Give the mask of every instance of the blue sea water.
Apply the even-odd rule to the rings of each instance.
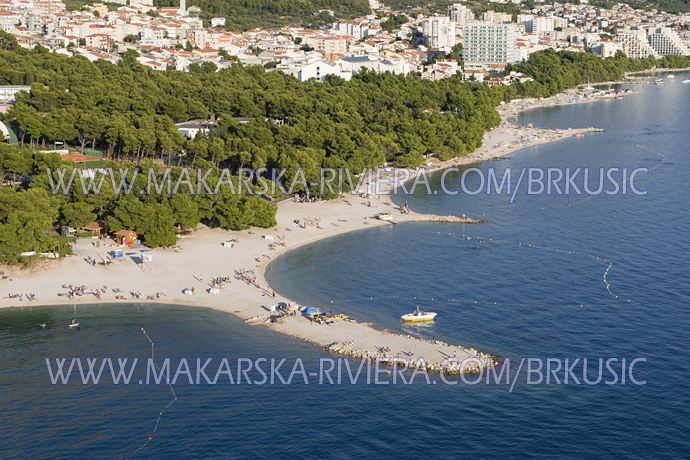
[[[84,327],[71,333],[63,327],[74,314],[71,307],[29,308],[0,311],[0,458],[416,458],[507,458],[682,458],[690,452],[690,369],[688,364],[690,220],[689,204],[690,156],[690,89],[681,76],[660,86],[633,86],[639,94],[619,100],[538,110],[521,115],[520,122],[559,128],[597,126],[607,131],[526,149],[508,159],[476,165],[481,171],[530,168],[655,168],[638,176],[635,184],[649,192],[643,196],[533,196],[520,191],[516,196],[417,194],[397,198],[419,211],[484,216],[490,223],[473,226],[419,223],[372,228],[322,241],[287,254],[270,266],[269,276],[276,290],[298,301],[344,312],[383,328],[472,346],[517,361],[523,358],[646,358],[634,372],[646,385],[526,385],[523,378],[511,391],[507,385],[427,385],[421,380],[408,385],[175,385],[179,398],[164,414],[150,442],[137,452],[152,431],[161,409],[171,400],[166,385],[50,385],[44,358],[64,356],[149,356],[150,344],[139,328],[144,327],[153,339],[158,357],[301,357],[310,370],[318,369],[318,359],[330,355],[310,345],[244,324],[232,316],[208,310],[168,306],[79,306],[78,316]],[[403,329],[398,317],[418,304],[435,309],[440,315],[432,326]],[[457,188],[461,172],[446,177],[446,183]],[[439,174],[431,180],[438,191]]]

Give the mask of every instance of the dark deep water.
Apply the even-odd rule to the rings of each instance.
[[[404,328],[411,334],[466,344],[510,358],[647,358],[634,372],[647,385],[525,385],[523,378],[511,393],[505,385],[378,385],[175,385],[180,398],[164,415],[152,442],[135,455],[171,395],[166,385],[50,385],[44,357],[147,357],[151,347],[139,328],[149,331],[159,357],[301,357],[310,371],[318,368],[318,359],[330,355],[305,343],[246,326],[232,316],[208,310],[168,306],[79,306],[78,315],[84,326],[80,332],[68,332],[64,326],[73,315],[72,307],[0,310],[0,458],[325,458],[514,457],[667,458],[688,456],[690,421],[689,316],[690,196],[690,85],[683,85],[684,74],[659,86],[634,86],[641,93],[622,100],[539,110],[522,115],[521,122],[553,127],[600,126],[607,132],[523,150],[510,159],[479,164],[481,171],[529,168],[656,168],[637,177],[636,186],[648,190],[647,196],[537,196],[518,193],[512,203],[510,196],[419,194],[400,198],[421,212],[486,216],[488,225],[404,224],[370,229],[312,244],[276,261],[269,271],[275,289],[301,302],[327,307],[392,330],[402,330],[398,317],[419,303],[440,313],[433,326]],[[446,176],[446,185],[457,186],[459,174]],[[611,294],[603,281],[608,261],[614,262],[607,276]],[[36,325],[48,322],[46,331]]]

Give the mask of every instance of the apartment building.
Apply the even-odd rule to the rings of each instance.
[[[517,62],[521,59],[517,46],[518,30],[516,24],[500,24],[483,21],[475,21],[467,24],[464,30],[464,37],[463,56],[466,63],[473,66],[490,66],[496,64],[505,64]]]
[[[650,29],[648,35],[649,43],[656,53],[662,56],[673,55],[690,55],[690,48],[680,37],[675,31],[667,27],[657,27],[659,28]]]
[[[620,43],[623,51],[629,58],[640,59],[652,56],[655,57],[659,57],[659,54],[649,45],[645,30],[629,30],[618,34],[614,37],[616,42]]]
[[[422,23],[422,32],[426,46],[433,49],[446,48],[450,48],[456,44],[456,26],[454,21],[451,21],[451,18],[447,16],[433,16],[425,19]]]

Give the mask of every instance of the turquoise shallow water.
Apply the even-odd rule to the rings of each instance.
[[[654,171],[640,176],[640,184],[650,192],[645,196],[602,196],[578,203],[582,197],[546,196],[475,196],[416,195],[400,198],[419,211],[487,216],[489,224],[478,226],[408,224],[368,229],[313,244],[279,259],[269,268],[271,281],[278,291],[302,302],[332,308],[392,330],[403,330],[397,317],[419,303],[439,311],[439,319],[430,327],[404,329],[412,334],[470,345],[509,358],[644,357],[638,376],[648,382],[643,386],[518,385],[511,393],[505,385],[365,385],[187,385],[175,385],[179,400],[165,412],[150,443],[134,456],[153,428],[160,411],[170,400],[171,392],[165,385],[50,385],[44,361],[45,356],[148,357],[151,346],[139,329],[144,326],[154,341],[158,357],[273,357],[302,358],[309,369],[318,368],[318,358],[330,356],[313,346],[246,325],[231,316],[214,311],[173,306],[79,306],[78,316],[85,327],[71,334],[64,326],[74,315],[71,307],[0,310],[0,458],[413,458],[504,457],[677,458],[688,455],[690,369],[687,364],[690,290],[688,283],[689,165],[690,88],[680,83],[684,76],[661,86],[636,87],[640,94],[623,100],[541,110],[522,115],[521,122],[556,127],[601,125],[607,132],[527,149],[506,160],[481,164],[481,170],[532,167],[656,167]],[[607,259],[614,263],[607,276],[614,299],[603,282]],[[597,307],[573,308],[574,304],[601,304]]]

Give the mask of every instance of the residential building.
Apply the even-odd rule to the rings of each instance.
[[[615,41],[621,44],[622,51],[626,54],[627,57],[635,59],[640,59],[652,56],[655,57],[659,57],[659,54],[649,45],[646,34],[644,30],[629,30],[624,32],[620,33],[615,36]]]
[[[596,44],[592,47],[593,52],[600,55],[600,57],[605,58],[614,57],[618,51],[624,51],[621,43],[611,41],[607,41]]]
[[[471,9],[462,4],[459,3],[448,6],[448,15],[450,18],[450,20],[456,23],[456,27],[463,28],[467,23],[475,20],[475,16]]]
[[[456,31],[455,22],[451,21],[450,17],[446,16],[433,16],[425,19],[422,23],[422,31],[424,39],[424,43],[430,48],[434,49],[445,48],[450,48],[456,44]]]
[[[466,63],[470,65],[481,66],[491,66],[497,64],[505,64],[519,62],[519,52],[517,46],[518,30],[515,24],[500,24],[483,21],[475,21],[467,24],[464,30],[464,35],[463,56]]]
[[[482,15],[483,21],[496,23],[499,24],[506,24],[512,22],[512,15],[508,13],[497,12],[490,10],[486,12]]]
[[[358,20],[340,20],[333,24],[332,29],[335,33],[343,35],[348,35],[353,37],[358,40],[360,40],[370,35],[369,25],[366,21]]]
[[[673,55],[690,55],[690,48],[680,37],[675,31],[667,27],[659,27],[650,30],[648,36],[649,43],[656,53],[662,56]]]
[[[190,139],[195,139],[199,135],[205,136],[209,134],[210,130],[216,126],[216,124],[212,122],[204,120],[192,120],[176,124],[177,129],[185,138]]]
[[[300,81],[307,81],[311,79],[322,81],[329,75],[337,76],[342,78],[349,79],[349,75],[343,74],[338,66],[331,62],[324,59],[318,60],[308,60],[300,62],[296,61],[278,64],[276,69],[294,77]]]
[[[0,86],[0,103],[5,104],[9,104],[14,103],[16,94],[22,91],[30,92],[31,88],[30,86],[20,85],[9,85],[5,86]]]
[[[413,66],[409,62],[401,60],[394,60],[386,58],[382,58],[377,56],[364,55],[362,56],[348,56],[340,59],[335,62],[340,68],[343,73],[355,74],[364,69],[370,70],[381,73],[388,72],[399,74],[408,74],[413,70]]]

